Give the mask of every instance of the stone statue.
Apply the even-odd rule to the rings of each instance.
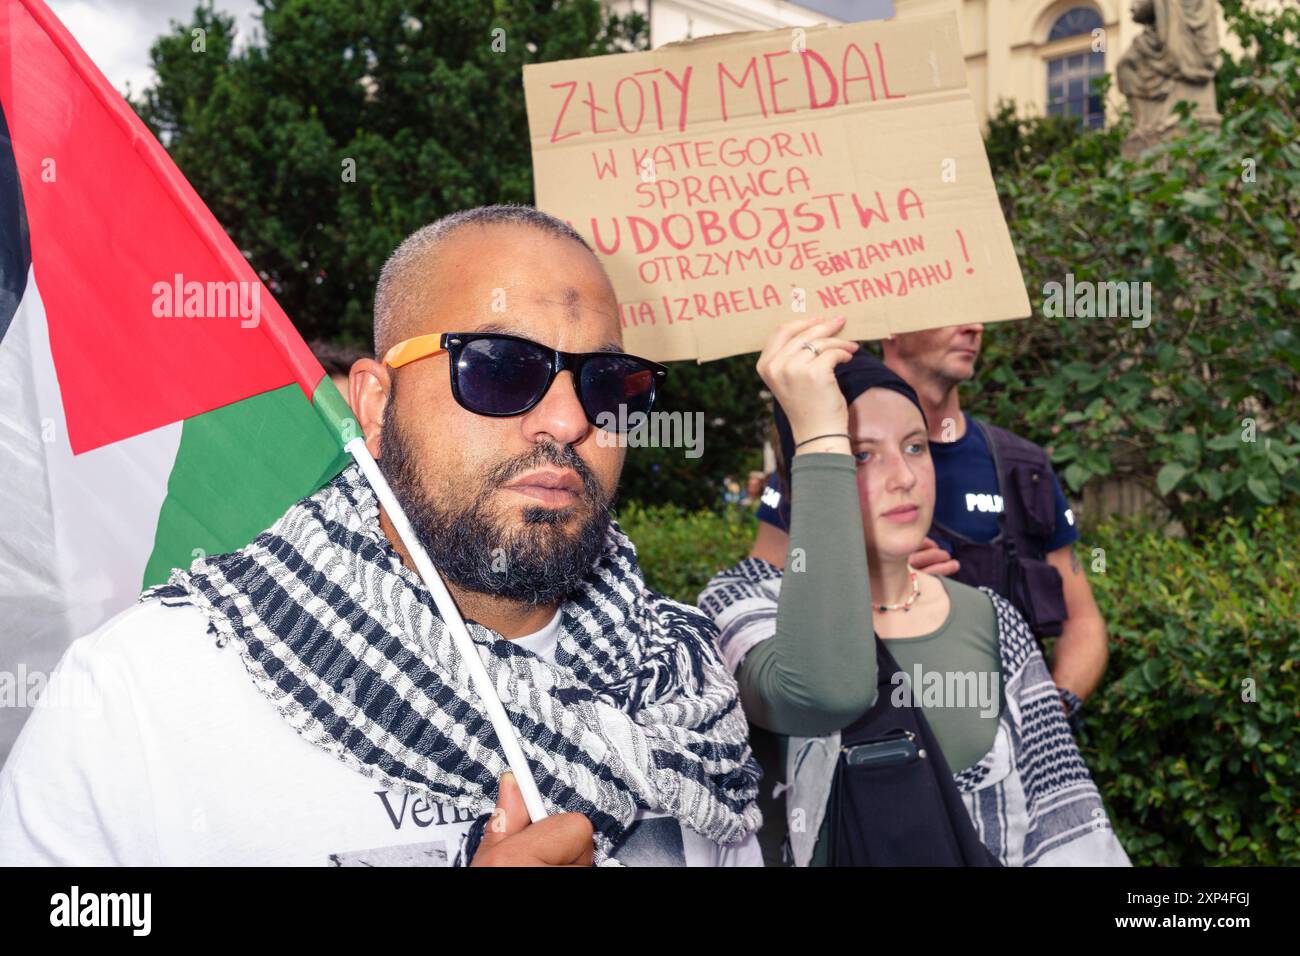
[[[1136,127],[1125,147],[1126,154],[1133,155],[1165,137],[1178,121],[1173,106],[1184,99],[1195,104],[1194,115],[1203,122],[1216,125],[1220,122],[1213,82],[1216,73],[1219,48],[1217,3],[1212,0],[1135,0],[1131,8],[1133,19],[1146,27],[1119,60],[1116,71],[1118,88],[1128,99]]]

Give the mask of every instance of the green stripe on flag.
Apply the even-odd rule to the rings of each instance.
[[[350,458],[341,448],[345,439],[361,432],[347,405],[327,376],[315,389],[313,403],[305,402],[301,388],[294,383],[191,418],[183,422],[181,440],[156,528],[154,548],[144,572],[144,588],[165,581],[174,567],[188,568],[193,559],[242,548],[283,514],[291,504],[313,493],[340,472]]]
[[[362,436],[359,424],[355,419],[351,409],[328,375],[321,378],[313,394],[313,405],[318,413],[325,421],[329,429],[337,436],[340,447],[353,438]]]

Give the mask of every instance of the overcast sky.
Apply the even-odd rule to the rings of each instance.
[[[149,63],[149,49],[156,38],[168,30],[170,21],[189,22],[199,0],[47,0],[51,8],[113,85],[123,92],[129,82],[132,92],[138,93],[153,81],[153,73]],[[252,15],[258,10],[253,0],[213,0],[216,8],[236,16],[240,39],[245,41],[259,22]]]
[[[237,43],[246,42],[259,23],[254,16],[258,9],[254,0],[47,0],[50,6],[99,68],[119,91],[125,92],[128,83],[136,95],[153,82],[153,73],[149,63],[149,49],[156,38],[168,30],[171,21],[188,23],[197,4],[211,2],[217,9],[236,16],[238,34]],[[858,19],[876,7],[889,8],[887,0],[807,0],[801,5],[848,19]]]

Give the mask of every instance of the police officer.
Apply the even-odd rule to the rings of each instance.
[[[988,586],[1015,603],[1039,638],[1056,637],[1051,674],[1059,689],[1063,707],[1076,727],[1080,706],[1100,683],[1108,657],[1106,627],[1074,548],[1079,536],[1073,516],[1045,451],[1033,443],[961,411],[957,385],[973,377],[984,326],[971,324],[900,334],[882,342],[884,363],[912,386],[920,397],[930,430],[930,449],[936,476],[935,521],[923,550],[912,556],[912,566],[936,574],[946,574],[973,586]],[[775,474],[763,493],[754,557],[770,559],[786,555],[788,515]]]

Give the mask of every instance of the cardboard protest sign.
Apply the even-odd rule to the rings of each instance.
[[[965,322],[988,322],[1029,316],[1029,302],[992,179],[966,81],[955,15],[710,37],[637,54],[619,54],[525,66],[524,77],[538,207],[570,222],[598,252],[615,285],[628,349],[655,359],[711,359],[760,350],[775,325],[805,315],[847,315],[846,335],[862,339]]]

